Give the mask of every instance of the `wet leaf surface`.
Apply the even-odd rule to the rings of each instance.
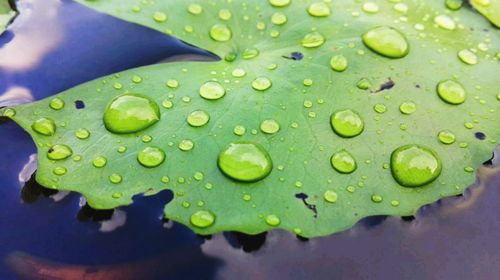
[[[499,33],[472,10],[465,8],[450,13],[441,3],[409,1],[405,4],[379,1],[375,5],[355,4],[345,1],[313,5],[297,0],[282,8],[265,1],[255,3],[222,1],[193,3],[166,1],[79,1],[103,12],[156,29],[211,51],[223,59],[217,62],[183,62],[162,64],[133,69],[78,86],[53,98],[2,110],[4,116],[11,117],[32,135],[38,147],[39,159],[37,181],[48,188],[81,192],[93,208],[108,209],[132,203],[132,196],[140,194],[152,195],[164,189],[172,190],[175,196],[164,211],[168,218],[186,224],[201,235],[227,230],[256,233],[280,227],[305,237],[320,236],[346,229],[363,217],[377,215],[412,216],[419,207],[444,197],[459,194],[474,181],[474,168],[489,158],[499,139],[498,111],[500,106],[495,75],[499,68],[498,55]],[[464,48],[472,54],[458,55]]]

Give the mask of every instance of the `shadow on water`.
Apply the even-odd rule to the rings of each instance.
[[[75,193],[51,191],[38,185],[34,179],[36,164],[35,147],[28,135],[13,123],[0,118],[0,145],[1,149],[0,186],[0,279],[166,279],[359,279],[498,279],[495,268],[500,267],[500,251],[497,246],[500,235],[500,170],[482,168],[479,174],[481,184],[471,187],[461,196],[448,198],[422,208],[415,217],[395,217],[377,216],[364,219],[350,230],[327,237],[311,239],[298,238],[292,234],[279,230],[253,236],[232,232],[200,237],[184,226],[163,219],[163,206],[173,198],[168,190],[151,197],[137,197],[131,206],[108,211],[98,211],[89,207],[81,196]],[[108,74],[138,66],[175,60],[214,60],[212,56],[159,33],[91,11],[71,1],[46,0],[41,1],[19,0],[21,14],[0,41],[0,105],[28,102],[46,97],[86,81]],[[499,166],[500,157],[495,157],[488,165]]]

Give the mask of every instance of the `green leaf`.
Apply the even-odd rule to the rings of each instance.
[[[9,0],[0,0],[0,35],[5,31],[7,27],[13,20],[17,14],[17,13],[12,7]]]
[[[39,155],[37,181],[46,187],[81,192],[93,208],[106,209],[130,204],[134,195],[151,195],[165,189],[173,190],[175,197],[165,208],[166,217],[185,224],[202,235],[231,230],[253,234],[275,228],[283,228],[305,237],[321,236],[347,229],[363,217],[374,215],[412,215],[420,207],[444,197],[459,194],[475,180],[473,169],[488,159],[500,139],[498,82],[500,34],[498,30],[483,31],[490,26],[474,11],[465,8],[451,12],[439,1],[376,1],[376,5],[345,1],[319,2],[304,1],[294,0],[286,7],[276,7],[265,1],[94,0],[78,1],[95,9],[175,36],[187,42],[204,48],[227,60],[215,62],[181,62],[155,65],[133,69],[84,84],[59,94],[54,100],[48,99],[0,111],[13,119],[31,134],[38,147]],[[85,109],[75,109],[75,101],[84,101]],[[210,38],[211,30],[222,41]]]
[[[471,3],[473,7],[474,7],[482,14],[493,24],[497,27],[500,28],[500,0],[472,0]]]

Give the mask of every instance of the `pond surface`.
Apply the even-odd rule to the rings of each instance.
[[[172,197],[167,191],[153,197],[137,199],[133,205],[112,211],[94,211],[87,206],[77,193],[55,193],[42,188],[30,178],[36,167],[35,147],[27,133],[13,123],[2,120],[0,124],[0,245],[0,279],[158,279],[322,279],[497,279],[500,263],[500,169],[480,169],[480,184],[469,188],[463,197],[449,198],[423,208],[416,217],[373,217],[363,220],[350,230],[328,237],[304,241],[282,230],[254,236],[228,233],[205,237],[197,236],[185,226],[162,220],[163,207]],[[213,60],[210,55],[162,34],[97,13],[68,0],[19,0],[21,14],[7,32],[0,37],[0,105],[41,99],[101,76],[134,67],[175,59]]]

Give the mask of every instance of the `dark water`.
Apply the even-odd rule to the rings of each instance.
[[[375,217],[363,220],[351,230],[325,238],[300,240],[291,234],[279,231],[253,236],[226,233],[203,238],[195,235],[184,226],[161,220],[164,205],[172,198],[168,191],[149,198],[139,198],[132,206],[112,211],[97,212],[85,206],[78,194],[53,193],[42,188],[29,179],[34,168],[35,148],[28,135],[13,123],[0,121],[0,279],[191,279],[424,279],[500,279],[500,170],[481,169],[480,185],[470,188],[463,197],[450,198],[423,208],[415,218]],[[10,30],[0,38],[0,103],[38,100],[97,77],[134,67],[155,63],[180,55],[209,56],[202,52],[161,34],[96,13],[70,1],[62,0],[20,0],[21,13]]]

